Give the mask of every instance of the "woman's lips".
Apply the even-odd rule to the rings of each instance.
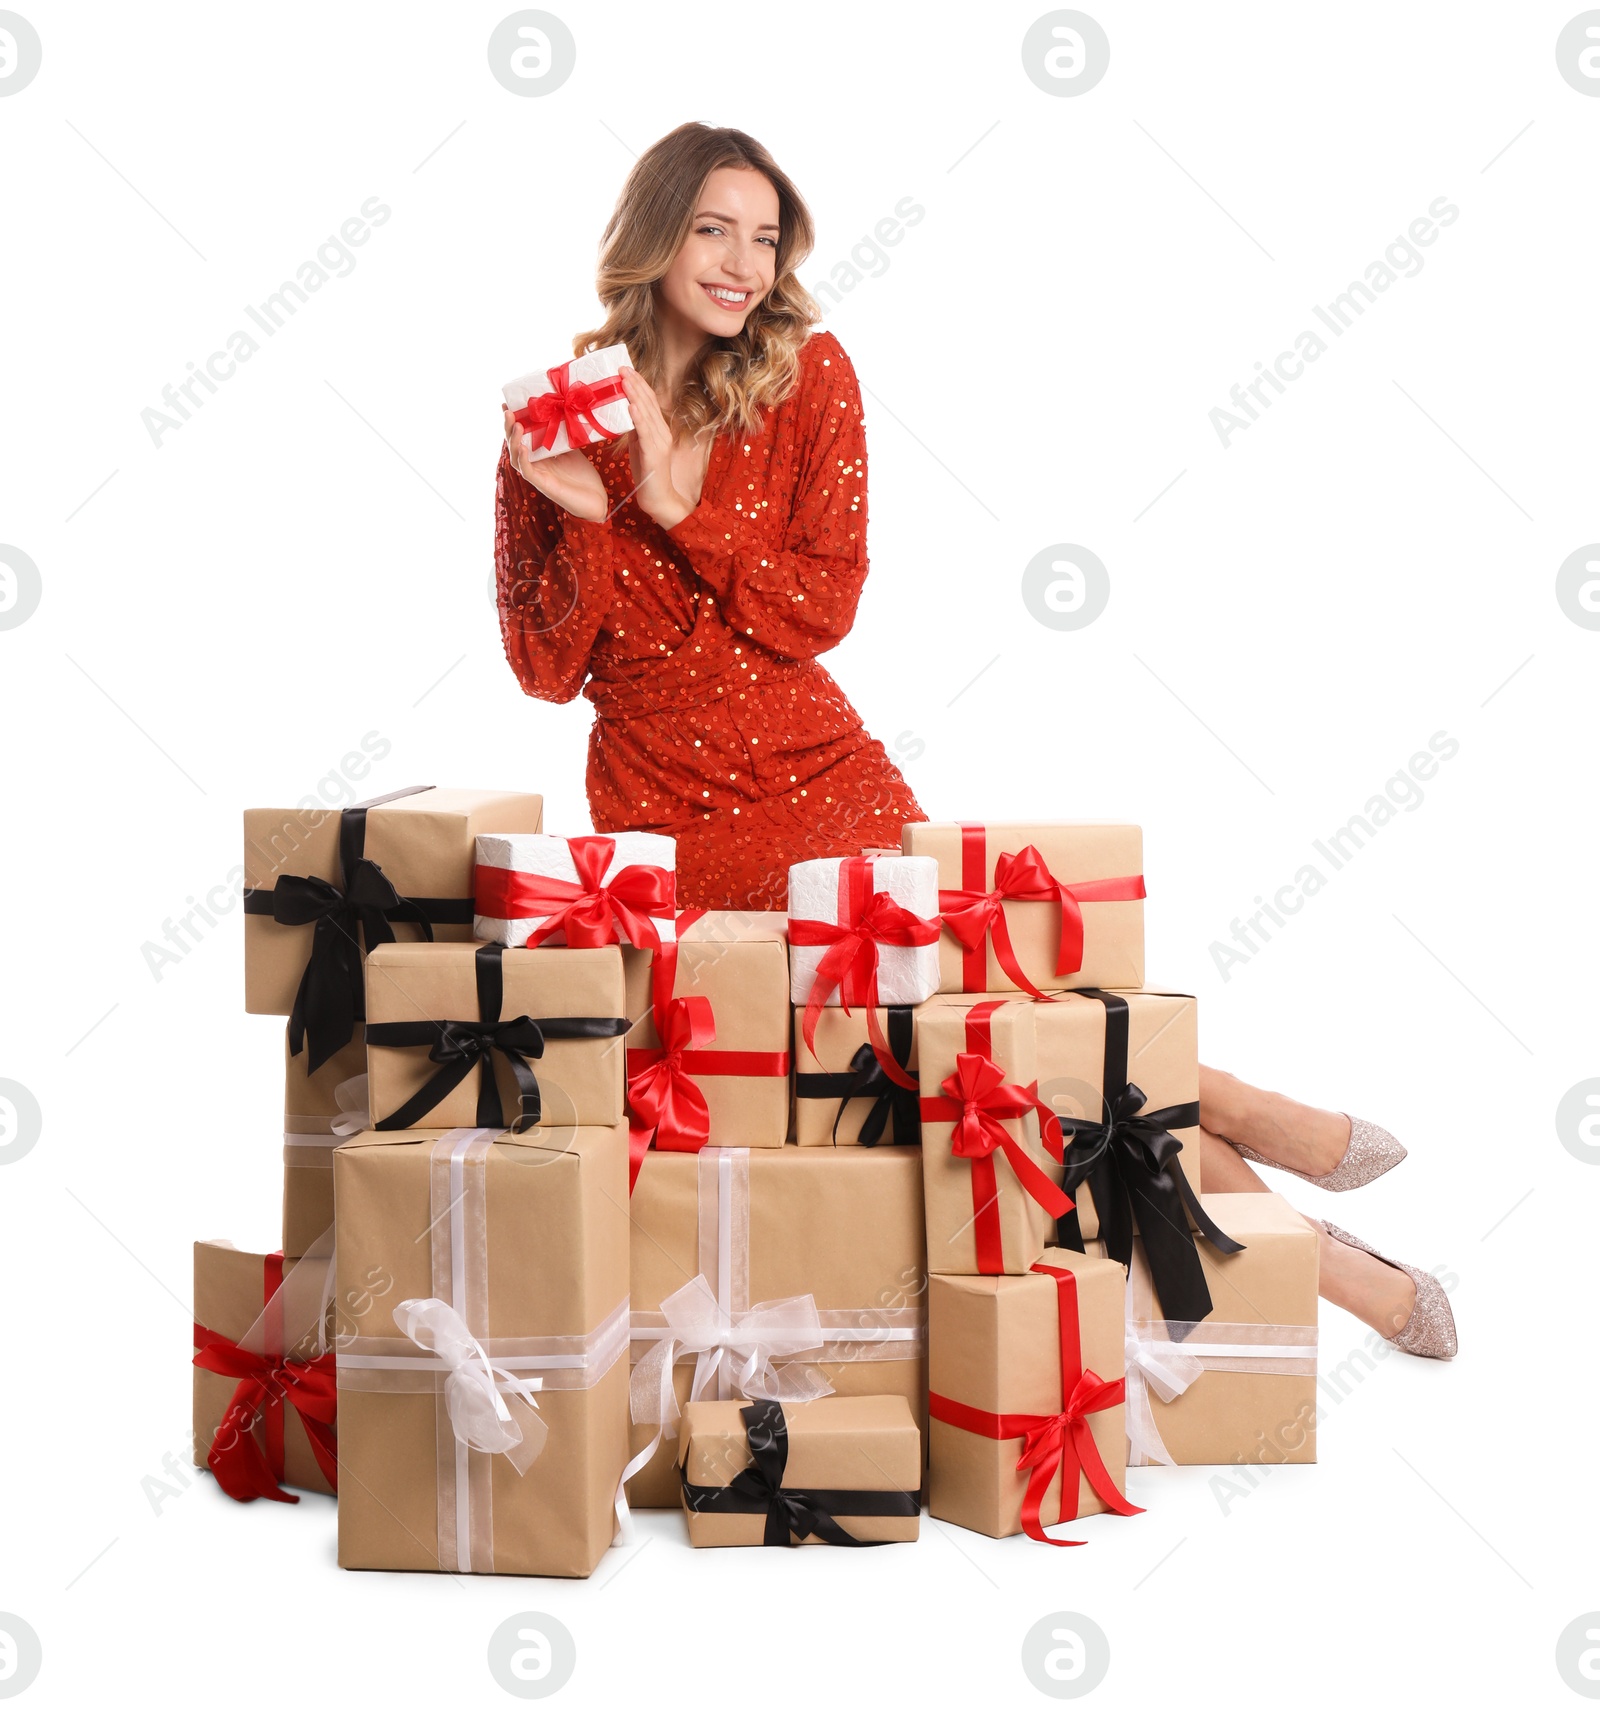
[[[713,302],[722,309],[737,312],[743,309],[749,303],[750,295],[748,291],[739,294],[737,301],[717,295],[717,291],[730,289],[702,284],[702,288]]]

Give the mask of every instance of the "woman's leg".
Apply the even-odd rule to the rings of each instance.
[[[1352,1130],[1347,1115],[1304,1105],[1279,1093],[1259,1089],[1230,1074],[1201,1065],[1199,1088],[1201,1121],[1205,1129],[1227,1141],[1247,1146],[1269,1160],[1315,1176],[1331,1172],[1345,1155]]]

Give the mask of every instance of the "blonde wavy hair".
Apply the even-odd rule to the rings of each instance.
[[[603,326],[574,338],[574,356],[621,342],[627,346],[633,365],[660,395],[665,356],[653,292],[687,239],[700,193],[710,174],[721,168],[746,168],[761,172],[776,189],[780,211],[773,286],[751,312],[735,338],[710,337],[690,366],[677,399],[662,401],[674,429],[750,432],[759,427],[764,410],[781,402],[797,384],[799,351],[822,312],[794,272],[814,247],[814,224],[802,196],[761,144],[742,131],[689,122],[662,137],[642,154],[629,174],[601,240],[596,289],[607,314]]]

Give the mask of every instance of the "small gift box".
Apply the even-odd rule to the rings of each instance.
[[[1318,1314],[1318,1241],[1316,1231],[1280,1196],[1269,1193],[1204,1195],[1205,1213],[1244,1239],[1244,1249],[1228,1256],[1199,1251],[1213,1310],[1201,1323],[1167,1319],[1153,1283],[1146,1242],[1135,1239],[1127,1284],[1127,1413],[1130,1465],[1277,1464],[1316,1461]],[[1106,1244],[1093,1242],[1090,1249],[1104,1254]]]
[[[871,1043],[867,1010],[824,1009],[817,1018],[814,1050],[806,1045],[801,1027],[795,1029],[794,1133],[799,1146],[920,1145],[921,1129],[918,1091],[915,1085],[918,1064],[914,1007],[898,1005],[880,1008],[870,1020],[886,1040],[890,1054],[913,1085],[903,1086],[888,1077]]]
[[[631,365],[626,346],[619,344],[589,352],[551,368],[523,376],[503,386],[503,396],[517,423],[529,436],[533,461],[585,445],[616,438],[634,426],[619,370]]]
[[[1126,1515],[1141,1513],[1125,1496],[1123,1270],[1116,1263],[1052,1249],[1022,1277],[932,1277],[929,1296],[930,1515],[997,1538],[1023,1532],[1040,1542],[1064,1545],[1083,1541],[1049,1538],[1043,1528],[1103,1511]]]
[[[628,1264],[625,1127],[511,1133],[480,1130],[366,1132],[344,1143],[336,1154],[339,1402],[342,1497],[338,1519],[338,1562],[347,1568],[585,1576],[600,1562],[625,1511],[620,1488],[627,1439]]]
[[[366,1054],[364,1024],[357,1022],[350,1042],[332,1055],[314,1072],[309,1069],[307,1052],[294,1053],[285,1038],[285,1057],[282,1252],[291,1259],[305,1254],[333,1223],[333,1149],[347,1136],[370,1126],[366,1111]]]
[[[474,932],[478,938],[510,947],[550,944],[586,947],[617,943],[652,947],[673,937],[675,904],[675,839],[655,833],[625,832],[605,836],[481,835],[477,838]]]
[[[919,1430],[903,1396],[833,1396],[789,1406],[767,1399],[743,1406],[733,1401],[699,1401],[685,1409],[679,1458],[683,1504],[691,1546],[826,1544],[860,1546],[917,1539],[920,1516],[921,1455]]]
[[[615,946],[580,950],[506,950],[498,945],[395,945],[380,947],[368,960],[368,1078],[373,1127],[384,1130],[455,1125],[526,1128],[538,1123],[612,1125],[623,1118],[624,1016],[621,953]]]
[[[244,885],[246,1010],[251,1013],[288,1015],[291,1051],[297,1055],[308,1041],[312,1073],[349,1042],[363,1013],[362,950],[405,937],[461,941],[472,938],[474,839],[485,826],[537,832],[543,823],[541,796],[418,786],[336,811],[308,797],[295,809],[249,809],[244,812]]]
[[[987,994],[1020,989],[1034,996],[1066,987],[1140,987],[1144,981],[1142,838],[1137,826],[1090,822],[1015,824],[951,824],[912,822],[901,828],[905,853],[936,859],[943,933],[939,942],[940,990]]]
[[[194,1243],[194,1350],[193,1411],[195,1460],[211,1469],[223,1490],[236,1500],[299,1501],[285,1486],[331,1495],[337,1488],[335,1357],[327,1341],[331,1285],[332,1231],[311,1255],[286,1263],[284,1255],[241,1252],[223,1240]]]
[[[789,869],[788,900],[792,1002],[797,1006],[907,1005],[921,1003],[938,990],[938,913],[936,864],[924,857],[892,856],[814,859],[793,864]]]
[[[1062,1188],[1061,1139],[1055,1117],[1039,1100],[1036,1067],[1035,1008],[1032,1002],[985,999],[973,1004],[924,1004],[916,1013],[929,1271],[934,1274],[1026,1273],[1049,1243],[1058,1219],[1072,1207]]]
[[[780,1148],[786,1143],[789,1117],[790,1017],[785,915],[774,912],[712,912],[686,911],[657,951],[623,950],[627,1015],[638,1018],[627,1038],[627,1100],[632,1122],[631,1159],[632,1180],[647,1149],[693,1152],[706,1144]]]

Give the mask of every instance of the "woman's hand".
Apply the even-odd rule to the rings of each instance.
[[[552,501],[578,517],[591,521],[603,521],[610,510],[606,490],[600,474],[582,451],[576,449],[537,459],[531,458],[532,438],[515,420],[509,406],[502,404],[505,432],[511,463],[521,476]]]
[[[673,434],[652,388],[637,371],[625,365],[620,371],[634,427],[629,446],[634,491],[641,508],[664,529],[670,529],[695,509],[674,487],[672,477]]]

